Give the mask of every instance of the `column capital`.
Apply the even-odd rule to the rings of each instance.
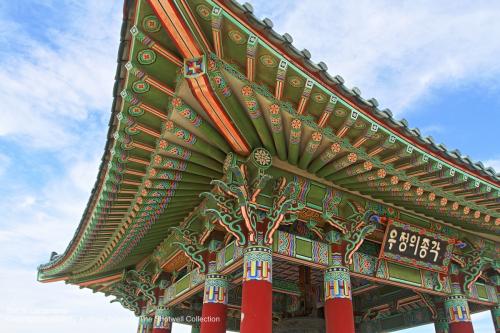
[[[334,264],[325,270],[324,283],[325,301],[331,299],[344,298],[351,299],[351,291],[350,274],[348,268],[340,264],[336,265]]]
[[[267,246],[250,246],[244,249],[244,258],[243,277],[243,281],[264,281],[272,283],[272,249]]]
[[[141,315],[139,319],[139,328],[138,332],[143,333],[148,333],[151,328],[152,328],[153,322],[153,318],[149,316],[145,315]]]
[[[349,268],[343,265],[343,254],[339,252],[333,252],[331,256],[331,264],[325,271],[324,280],[325,306],[324,306],[326,326],[326,333],[354,333],[355,324],[354,323],[354,316],[352,304],[352,298],[350,276]]]
[[[173,311],[170,309],[163,306],[158,306],[155,311],[155,316],[153,322],[153,331],[156,332],[168,332],[171,328],[172,323],[171,322],[171,318],[173,315]]]
[[[203,303],[227,304],[228,300],[228,294],[229,284],[226,276],[221,274],[215,273],[210,273],[206,275],[205,283]]]
[[[470,322],[471,318],[468,304],[467,300],[465,296],[460,294],[454,294],[447,297],[444,302],[444,306],[448,323],[465,322]]]

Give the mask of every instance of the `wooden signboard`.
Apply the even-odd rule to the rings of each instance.
[[[386,230],[380,254],[380,258],[395,262],[433,271],[444,274],[447,274],[451,258],[454,245],[456,240],[447,236],[430,231],[424,228],[419,227],[396,220],[389,219]]]

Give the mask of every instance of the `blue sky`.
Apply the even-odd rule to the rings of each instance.
[[[73,235],[93,185],[104,146],[111,104],[122,10],[122,1],[82,0],[26,0],[0,2],[0,122],[0,267],[0,320],[5,331],[66,333],[69,326],[74,333],[93,331],[135,332],[136,320],[130,313],[103,296],[60,283],[42,285],[36,282],[36,265],[47,261],[51,250],[62,252]],[[328,63],[330,74],[342,74],[348,86],[358,86],[366,97],[376,97],[382,107],[390,108],[397,117],[407,119],[411,126],[420,128],[424,135],[432,135],[435,140],[500,170],[500,149],[498,143],[498,127],[500,123],[500,19],[500,3],[496,1],[398,1],[345,1],[319,0],[299,1],[253,1],[256,16],[272,18],[276,31],[291,33],[298,48],[309,48],[315,61]],[[474,316],[476,332],[492,332],[490,313]],[[430,328],[420,327],[407,332],[426,332]]]

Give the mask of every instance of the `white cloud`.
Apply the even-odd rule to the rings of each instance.
[[[48,177],[46,184],[40,188],[34,188],[28,187],[15,189],[10,196],[0,203],[0,208],[3,213],[2,217],[4,222],[0,224],[0,262],[5,261],[13,262],[19,265],[35,267],[39,264],[46,261],[51,251],[61,252],[65,249],[78,225],[94,183],[98,167],[97,159],[89,160],[75,160],[68,166],[62,165],[58,174],[52,178]],[[9,253],[5,258],[2,256]]]
[[[82,215],[95,179],[104,142],[104,124],[108,121],[122,11],[120,1],[85,0],[81,1],[37,0],[54,9],[64,6],[69,26],[57,26],[58,21],[51,21],[45,32],[50,43],[37,41],[24,27],[27,22],[10,22],[0,12],[0,45],[20,45],[22,52],[0,57],[0,140],[14,140],[30,153],[51,150],[49,158],[55,158],[58,169],[43,175],[41,184],[18,184],[4,180],[12,168],[14,156],[0,155],[0,176],[4,172],[0,192],[4,198],[0,203],[0,293],[3,297],[0,307],[0,320],[5,331],[24,333],[36,331],[58,333],[70,330],[74,333],[87,332],[135,332],[137,321],[129,311],[99,295],[60,283],[40,284],[36,282],[36,265],[47,261],[51,251],[62,252],[71,238]],[[292,33],[299,45],[310,48],[316,61],[323,60],[329,64],[332,73],[340,73],[348,80],[382,101],[390,101],[392,107],[401,109],[445,80],[464,78],[468,76],[486,78],[499,72],[492,63],[492,53],[500,51],[494,36],[499,24],[491,18],[498,15],[498,6],[492,5],[482,10],[461,5],[456,10],[440,3],[426,3],[432,12],[409,1],[399,9],[392,8],[389,2],[337,2],[323,1],[297,2],[287,8],[280,2],[273,2],[260,6],[270,8],[277,21],[276,30]],[[486,24],[491,32],[475,42],[473,36],[479,32],[478,23]],[[45,169],[45,162],[40,160],[38,167]],[[175,328],[174,333],[188,331]]]
[[[498,173],[500,173],[500,158],[498,159],[492,159],[484,161],[483,164],[487,167],[492,167]]]
[[[36,266],[49,260],[50,251],[64,251],[80,220],[96,177],[105,140],[105,125],[109,118],[117,50],[119,43],[122,11],[120,1],[43,1],[45,5],[64,12],[65,21],[50,20],[44,32],[47,40],[37,39],[41,33],[31,34],[29,22],[12,22],[5,18],[5,5],[0,5],[0,97],[3,103],[0,109],[0,143],[14,141],[16,145],[7,145],[8,155],[0,154],[0,174],[4,172],[0,186],[2,218],[0,222],[0,292],[5,298],[0,307],[0,318],[3,330],[24,333],[38,331],[55,333],[62,332],[136,332],[137,319],[117,303],[111,304],[103,295],[61,284],[41,284],[36,281]],[[26,166],[26,160],[37,171],[32,173]],[[22,168],[12,168],[19,163]]]
[[[292,35],[298,48],[307,48],[312,52],[314,62],[323,61],[328,64],[330,73],[343,75],[347,85],[360,87],[365,97],[376,97],[383,107],[390,107],[394,113],[402,113],[418,99],[432,94],[432,90],[443,85],[458,85],[473,82],[486,87],[500,74],[500,63],[497,58],[500,53],[500,41],[497,37],[500,33],[500,3],[493,1],[468,2],[464,1],[407,1],[395,3],[389,0],[375,1],[366,0],[354,1],[305,0],[291,3],[283,14],[275,17],[275,29],[281,33],[288,32]],[[267,6],[263,2],[258,6]]]
[[[75,286],[69,286],[62,283],[42,284],[36,282],[36,275],[34,271],[1,268],[0,273],[0,283],[4,286],[2,292],[3,300],[0,304],[0,318],[4,332],[15,332],[26,333],[35,331],[46,332],[66,332],[70,331],[74,333],[101,332],[136,332],[137,319],[128,311],[124,311],[118,303],[109,304],[111,298],[106,298],[100,293],[94,294],[88,289],[81,290]]]
[[[21,48],[8,57],[4,57],[0,64],[0,96],[3,104],[0,110],[0,136],[16,140],[24,145],[56,149],[78,143],[75,133],[93,111],[103,118],[109,117],[110,103],[119,38],[119,31],[122,15],[118,2],[94,1],[70,2],[63,5],[71,22],[69,26],[55,26],[46,30],[46,37],[51,43],[38,40],[31,36],[29,31],[17,30],[15,34],[5,29],[12,22],[6,21],[0,23],[3,44],[14,44],[19,40],[23,41]]]

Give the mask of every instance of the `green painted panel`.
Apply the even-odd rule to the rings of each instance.
[[[186,290],[190,287],[190,274],[188,274],[186,275],[176,282],[175,286],[175,290],[177,296],[178,295]]]
[[[488,300],[488,296],[487,291],[485,286],[481,284],[476,284],[477,293],[479,298],[481,299]]]
[[[302,258],[311,259],[312,257],[312,241],[309,240],[296,237],[296,240],[295,253],[297,257]]]
[[[235,243],[234,242],[230,244],[226,247],[225,254],[225,264],[227,264],[231,261],[233,260],[235,247]]]
[[[421,286],[422,282],[421,281],[421,277],[420,270],[415,268],[404,266],[398,264],[387,262],[388,269],[389,275],[389,279],[394,281],[412,284],[413,285]]]

